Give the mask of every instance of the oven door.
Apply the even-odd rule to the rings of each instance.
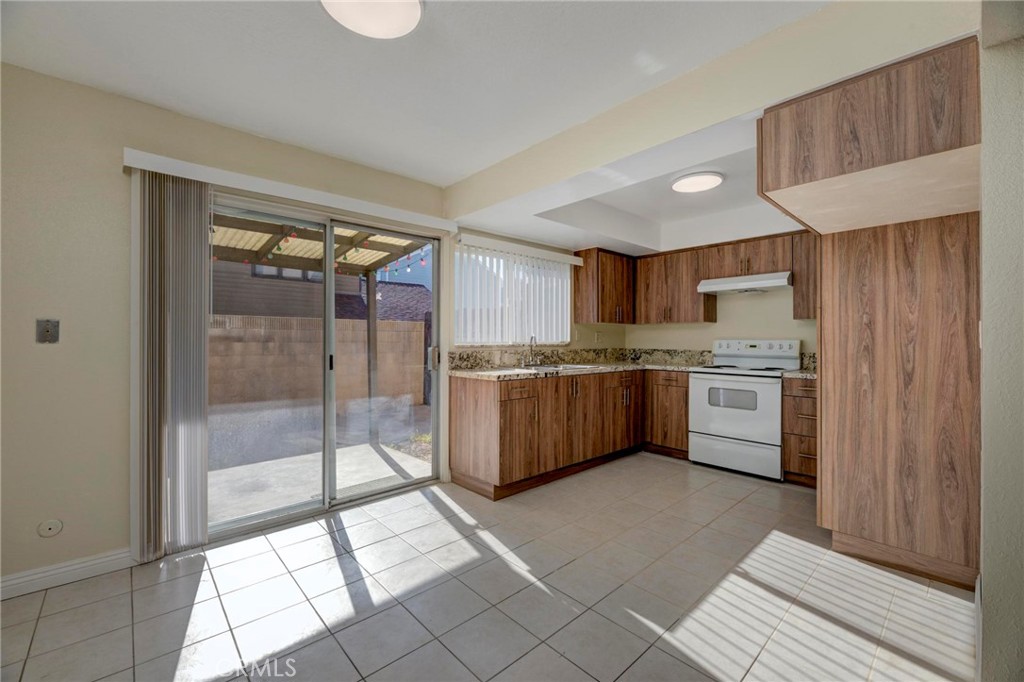
[[[689,430],[709,435],[781,446],[781,379],[776,377],[759,377],[692,373],[689,380]]]

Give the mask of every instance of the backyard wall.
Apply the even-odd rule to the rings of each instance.
[[[209,405],[300,399],[319,399],[322,393],[322,320],[315,318],[226,315],[213,315],[210,322],[209,353]],[[378,336],[378,364],[377,395],[393,397],[408,395],[413,405],[423,404],[424,354],[424,322],[381,320],[377,322]],[[368,391],[367,326],[365,320],[335,319],[336,344],[335,357],[336,393],[338,403],[366,398]]]

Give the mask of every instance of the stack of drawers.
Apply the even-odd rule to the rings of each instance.
[[[817,474],[817,432],[818,428],[817,395],[817,379],[783,379],[783,403],[782,448],[784,477],[787,481],[815,487]]]

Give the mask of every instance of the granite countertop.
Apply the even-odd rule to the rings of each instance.
[[[616,372],[626,371],[647,370],[689,372],[701,370],[701,366],[658,365],[652,364],[597,364],[577,367],[567,367],[563,369],[535,369],[515,367],[477,370],[449,370],[449,376],[494,381],[502,381]],[[816,379],[817,373],[803,370],[795,370],[783,373],[784,378]]]
[[[498,381],[539,378],[643,370],[648,369],[657,370],[686,372],[698,368],[686,366],[650,365],[624,363],[622,364],[597,364],[553,370],[522,368],[518,367],[478,370],[450,370],[448,376]]]

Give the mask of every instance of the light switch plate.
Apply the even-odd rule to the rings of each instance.
[[[60,324],[59,320],[50,320],[38,319],[36,322],[36,343],[55,343],[59,342]]]

